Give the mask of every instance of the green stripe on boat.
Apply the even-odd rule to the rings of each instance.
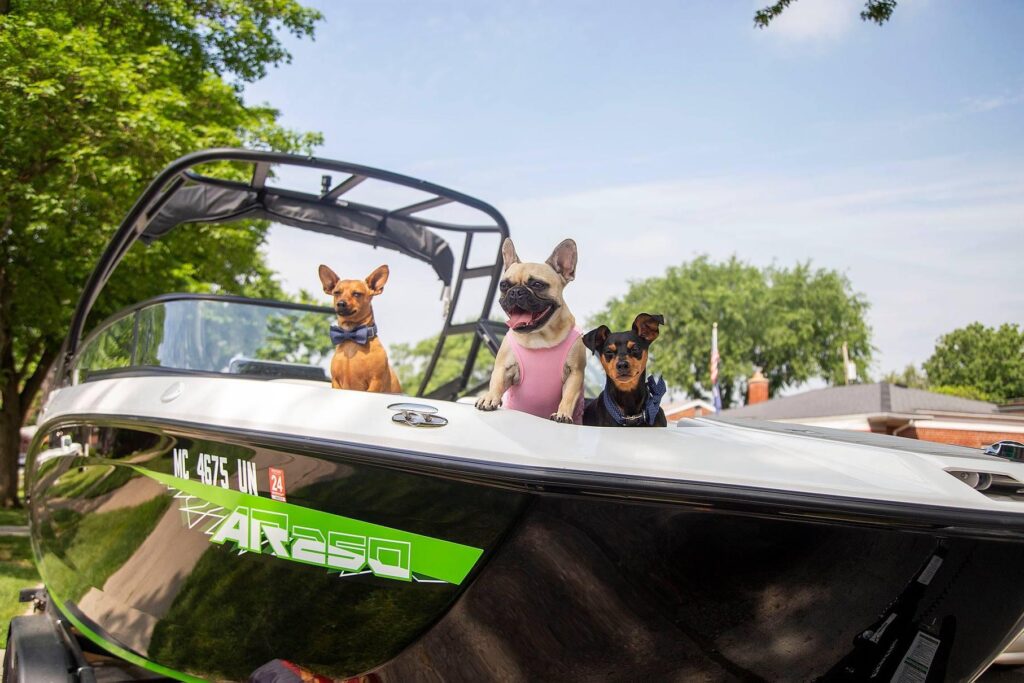
[[[325,567],[331,570],[354,573],[368,572],[382,578],[411,581],[413,574],[460,585],[483,553],[482,549],[430,537],[296,505],[132,466],[140,473],[165,485],[223,508],[227,514],[214,528],[211,543],[234,542],[238,547],[254,553],[268,553],[285,560]]]

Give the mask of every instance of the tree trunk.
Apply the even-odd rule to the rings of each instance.
[[[33,372],[22,382],[23,373],[18,370],[10,345],[0,343],[0,396],[2,400],[0,411],[0,507],[19,507],[18,492],[19,455],[21,448],[20,430],[46,377],[53,362],[59,353],[57,348],[44,349],[35,364]],[[0,311],[0,330],[5,328],[3,315]],[[8,330],[0,336],[0,340],[11,338]],[[30,366],[27,361],[22,370]]]
[[[20,430],[23,414],[20,398],[20,378],[14,355],[13,333],[11,324],[10,285],[7,279],[6,269],[0,269],[0,398],[3,402],[0,406],[0,507],[18,507],[18,456],[20,448]]]
[[[18,457],[20,449],[20,433],[22,414],[17,380],[11,381],[15,371],[6,361],[4,357],[0,371],[7,378],[2,387],[3,408],[0,414],[0,506],[9,508],[18,506]]]

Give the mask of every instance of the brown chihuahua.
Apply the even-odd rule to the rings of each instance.
[[[383,265],[374,270],[365,280],[343,280],[326,265],[319,265],[319,276],[325,293],[333,296],[333,306],[338,316],[337,325],[332,325],[330,332],[335,351],[331,364],[332,387],[383,393],[402,393],[399,380],[390,366],[386,352],[378,338],[371,301],[373,297],[381,294],[389,276],[388,265]]]

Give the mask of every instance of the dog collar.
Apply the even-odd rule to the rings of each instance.
[[[628,416],[624,415],[612,399],[609,392],[603,392],[604,405],[614,421],[620,426],[638,426],[644,424],[653,425],[657,416],[661,400],[667,391],[667,387],[663,377],[659,376],[658,378],[648,377],[646,383],[647,394],[644,405],[644,410],[640,413]]]
[[[357,327],[350,331],[346,331],[336,325],[331,325],[329,332],[332,344],[336,346],[345,341],[354,341],[358,344],[363,345],[367,344],[370,340],[377,336],[377,328],[375,324],[373,325],[366,325]]]

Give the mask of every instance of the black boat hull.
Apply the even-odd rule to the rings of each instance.
[[[600,487],[545,487],[394,459],[377,461],[363,453],[316,444],[284,446],[269,439],[168,424],[63,416],[42,429],[30,455],[28,475],[35,552],[45,583],[57,606],[84,634],[114,653],[149,669],[182,679],[245,680],[262,666],[282,660],[333,679],[367,675],[376,680],[886,680],[913,673],[921,680],[969,680],[983,669],[1014,634],[1024,613],[1024,544],[1018,536],[914,519],[910,513],[796,512],[786,505],[737,494],[728,500],[705,496],[616,496]]]

